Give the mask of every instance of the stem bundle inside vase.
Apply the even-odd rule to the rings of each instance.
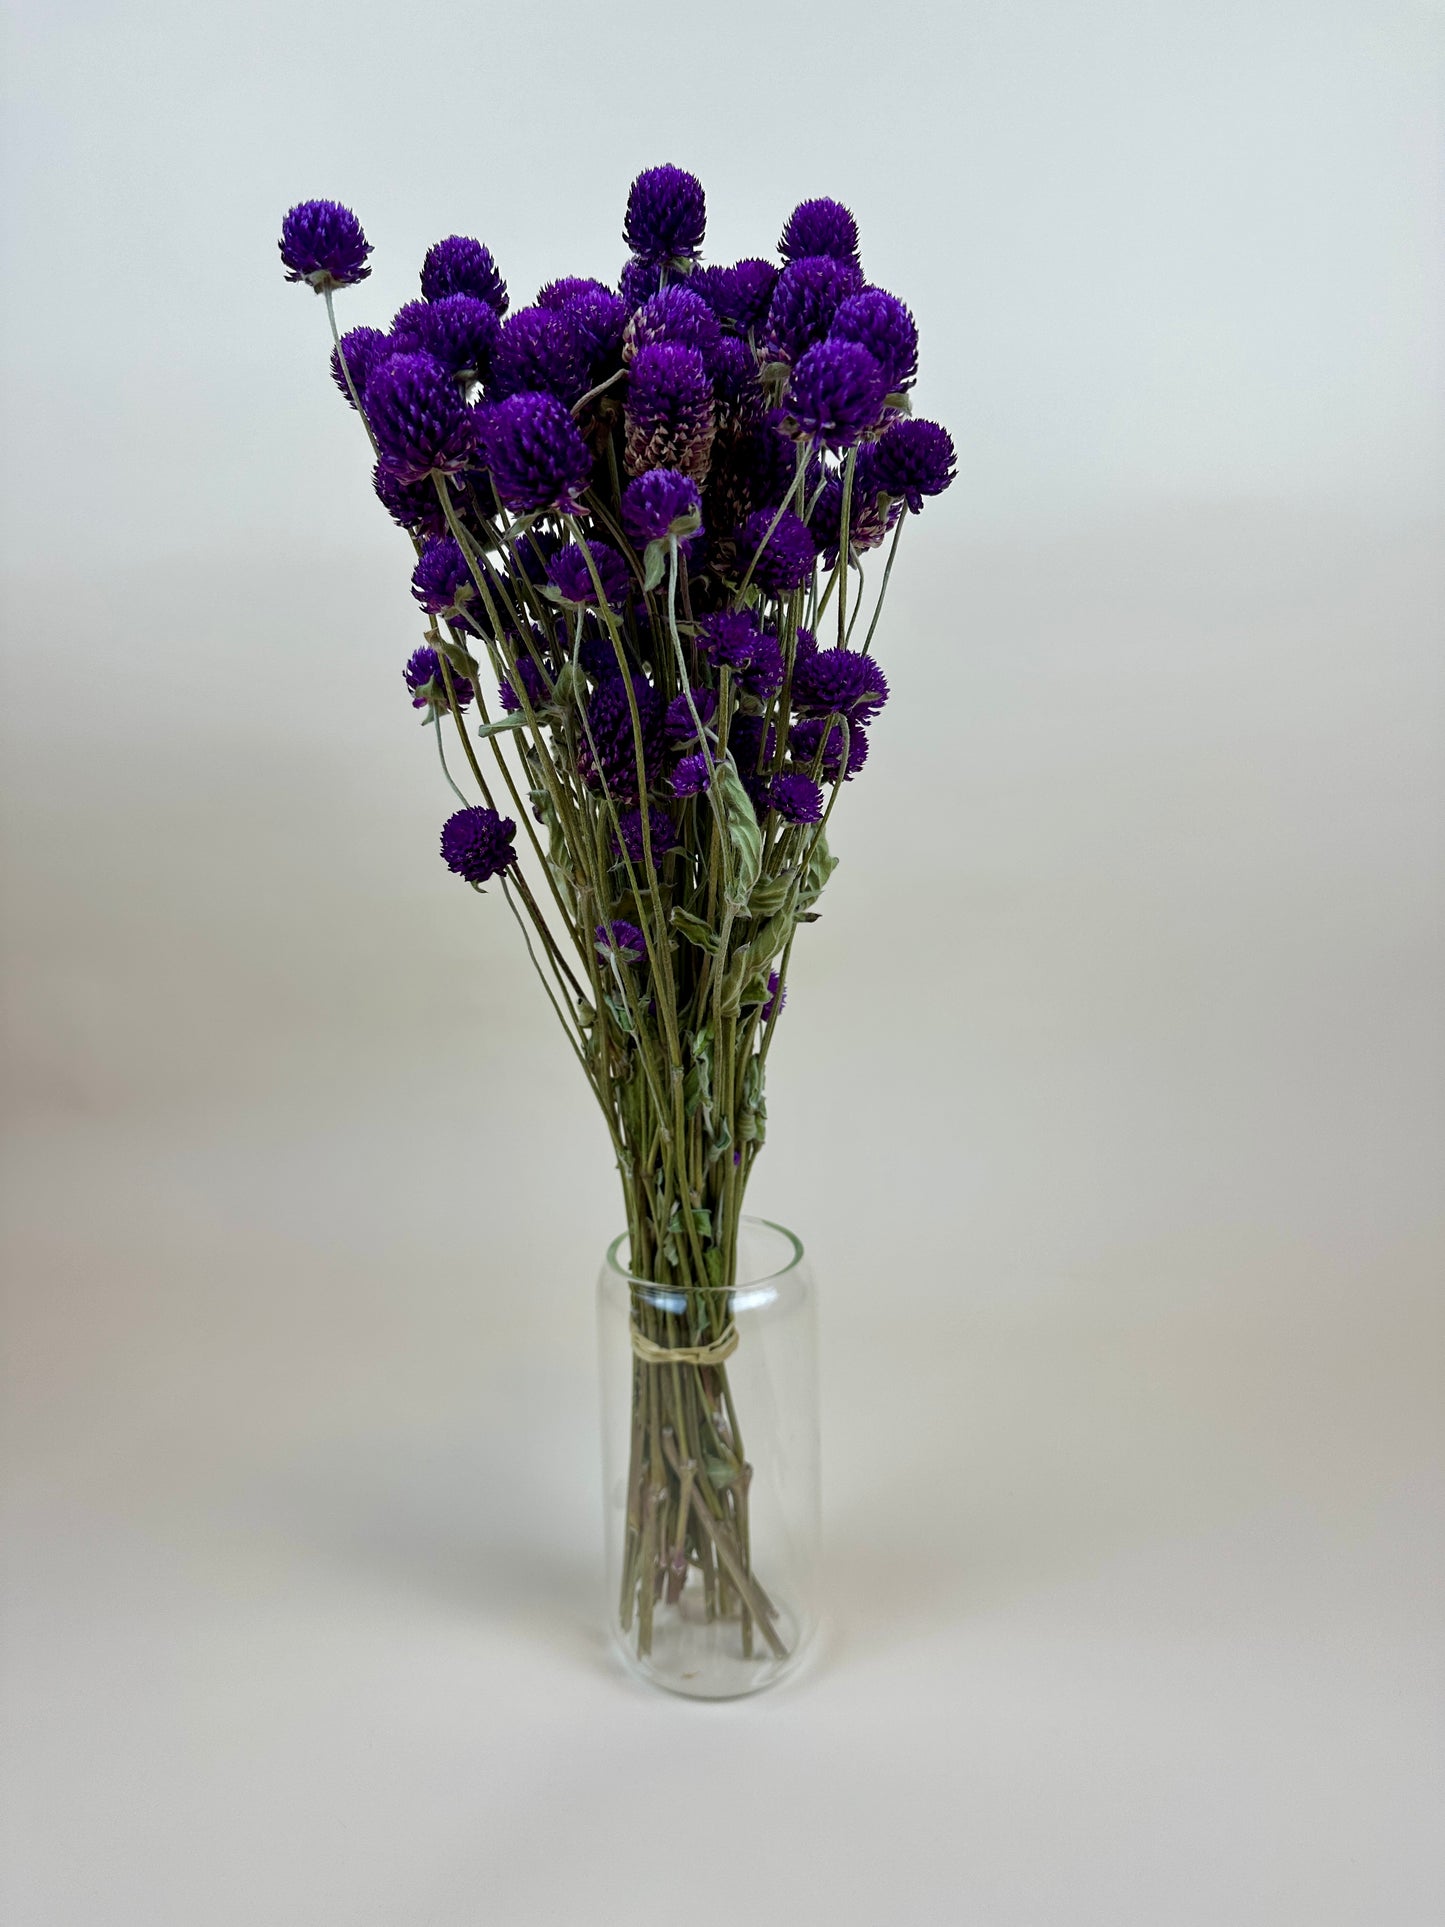
[[[427,252],[419,292],[384,329],[336,330],[333,294],[368,277],[370,248],[353,213],[333,201],[303,202],[286,216],[280,250],[289,275],[325,296],[335,383],[365,428],[378,498],[415,547],[412,587],[426,626],[402,673],[456,803],[440,834],[447,867],[479,892],[494,882],[516,920],[543,989],[606,1122],[624,1192],[630,1275],[657,1286],[634,1300],[632,1430],[619,1621],[645,1654],[658,1619],[694,1588],[706,1619],[735,1626],[740,1651],[783,1651],[777,1611],[751,1558],[750,1463],[728,1380],[739,1214],[766,1131],[765,1077],[798,926],[813,921],[834,864],[826,836],[838,795],[866,764],[871,727],[890,693],[872,643],[905,520],[953,480],[954,452],[946,431],[911,414],[918,336],[908,307],[864,277],[854,217],[834,200],[803,201],[785,222],[776,260],[703,266],[704,192],[692,174],[664,165],[633,182],[623,232],[631,252],[617,284],[563,277],[515,310],[489,249],[454,235]]]

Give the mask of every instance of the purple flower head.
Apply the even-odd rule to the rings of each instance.
[[[642,304],[626,324],[623,342],[623,360],[631,361],[640,348],[663,342],[671,342],[697,349],[706,363],[722,338],[719,324],[710,306],[700,295],[681,285],[669,284]]]
[[[647,947],[644,935],[640,928],[621,918],[596,926],[594,933],[595,945],[599,955],[607,960],[628,963],[639,963],[646,957]]]
[[[802,355],[806,349],[827,336],[840,304],[862,288],[862,273],[851,264],[828,256],[806,256],[792,262],[780,275],[769,306],[766,327],[766,345],[775,358],[790,362]]]
[[[696,481],[674,469],[658,468],[647,471],[629,483],[623,493],[621,507],[623,529],[639,551],[654,540],[661,540],[674,533],[689,534],[697,525],[692,519],[700,514],[701,500]]]
[[[793,701],[800,714],[813,716],[844,715],[854,722],[869,722],[886,701],[890,690],[884,672],[873,658],[839,647],[815,652],[794,662]]]
[[[802,772],[783,772],[772,779],[768,792],[769,806],[785,821],[797,824],[816,824],[821,820],[824,800],[821,788]]]
[[[679,797],[693,796],[708,791],[711,781],[707,758],[701,751],[682,757],[674,768],[672,779],[673,792]]]
[[[279,249],[289,282],[307,282],[319,294],[359,283],[372,272],[365,262],[372,249],[354,212],[335,201],[313,200],[293,206],[284,217]]]
[[[381,465],[404,481],[419,481],[433,471],[454,472],[466,466],[475,444],[475,422],[462,400],[454,379],[442,364],[425,354],[393,355],[372,367],[364,399],[364,412],[375,437]]]
[[[428,353],[456,376],[479,378],[485,375],[498,339],[500,325],[494,310],[476,296],[459,294],[440,297],[432,302],[420,300],[405,305],[392,320],[391,349],[392,353]]]
[[[699,648],[714,666],[740,670],[746,668],[764,637],[754,618],[747,610],[717,612],[703,617]]]
[[[449,707],[444,677],[439,656],[431,646],[422,646],[412,653],[403,671],[404,682],[412,695],[412,707],[419,709],[445,710]],[[451,675],[458,708],[464,708],[471,702],[474,691],[470,680],[453,670]]]
[[[424,299],[432,301],[458,294],[467,294],[485,301],[499,317],[507,312],[509,293],[488,248],[475,239],[454,235],[437,242],[428,251],[421,270],[421,292]]]
[[[592,293],[611,294],[610,290],[601,281],[588,277],[562,277],[546,284],[538,293],[534,305],[552,311],[558,311],[566,308],[579,298]]]
[[[759,258],[746,258],[728,267],[714,267],[702,270],[692,278],[697,290],[709,303],[717,317],[743,333],[761,323],[767,313],[779,272],[775,264]]]
[[[669,261],[695,257],[704,237],[706,216],[704,188],[695,176],[670,164],[645,171],[632,182],[622,237],[635,255],[656,261]]]
[[[888,394],[907,390],[916,378],[918,358],[918,334],[914,318],[904,303],[882,289],[866,288],[841,303],[832,321],[831,339],[853,342],[866,349],[883,369]]]
[[[441,852],[448,868],[472,884],[479,886],[503,871],[516,860],[513,842],[516,826],[512,819],[502,817],[493,809],[475,806],[454,813],[444,824],[441,835]]]
[[[807,660],[818,653],[818,646],[814,632],[800,625],[796,630],[794,656],[795,666]]]
[[[396,523],[414,536],[433,537],[448,533],[448,524],[431,479],[406,483],[378,463],[373,470],[373,487],[378,498]]]
[[[774,517],[768,510],[760,510],[751,516],[743,527],[740,540],[741,565],[745,570],[761,543],[767,538],[767,546],[758,557],[752,577],[762,589],[778,596],[790,594],[804,583],[812,573],[817,557],[817,547],[805,524],[792,512],[784,512],[770,537],[768,531]]]
[[[803,434],[837,449],[849,446],[879,421],[887,388],[885,374],[868,350],[854,342],[827,339],[806,350],[794,364],[783,404]]]
[[[565,405],[548,393],[520,393],[507,398],[488,411],[482,433],[482,450],[500,499],[509,510],[520,511],[560,508],[565,513],[579,512],[575,497],[589,485],[593,459]]]
[[[578,543],[571,543],[554,555],[548,567],[548,578],[566,602],[576,605],[595,605],[598,599],[586,553]],[[630,576],[627,562],[613,547],[599,540],[589,540],[587,547],[608,605],[615,613],[625,610],[630,597]]]
[[[746,669],[741,673],[740,680],[744,689],[764,702],[770,701],[780,690],[784,677],[785,665],[781,646],[777,638],[765,633],[757,641]]]
[[[637,746],[627,685],[616,672],[598,685],[587,702],[587,729],[582,731],[577,750],[577,765],[585,781],[594,788],[605,786],[614,800],[633,804],[639,800]],[[644,676],[632,677],[632,694],[641,728],[644,772],[649,788],[661,765],[664,744],[661,703],[656,691]]]
[[[712,463],[704,509],[709,526],[716,532],[731,531],[757,509],[773,510],[784,500],[795,477],[796,447],[779,429],[780,411],[727,436]]]
[[[627,304],[615,293],[601,287],[595,292],[583,293],[567,303],[562,311],[570,323],[589,364],[589,372],[614,360],[620,349],[629,311]]]
[[[619,277],[618,293],[630,313],[661,289],[663,268],[661,263],[635,256],[624,265]]]
[[[331,351],[330,364],[333,381],[349,405],[356,406],[351,397],[353,386],[358,397],[363,396],[368,371],[377,361],[393,351],[393,345],[385,332],[361,325],[342,334],[338,347]],[[345,368],[341,365],[344,354]]]
[[[789,741],[789,750],[795,761],[810,768],[822,749],[821,773],[828,784],[836,783],[841,773],[845,730],[847,735],[847,768],[845,780],[852,780],[867,760],[868,742],[865,729],[858,724],[828,723],[824,718],[806,718],[793,725]]]
[[[708,358],[707,365],[716,400],[732,417],[744,419],[762,412],[762,393],[755,356],[747,344],[737,337],[723,336]]]
[[[765,1023],[772,1019],[775,1008],[780,1013],[785,1006],[787,995],[786,987],[782,986],[779,972],[775,969],[769,973],[767,981],[769,997],[761,1008],[761,1019]]]
[[[551,692],[535,662],[524,650],[519,650],[516,668],[516,679],[521,685],[534,712],[540,710],[550,700]],[[521,709],[522,704],[511,676],[500,681],[498,692],[499,703],[506,713],[515,713]]]
[[[693,685],[691,689],[691,706],[686,693],[680,693],[669,701],[665,714],[665,730],[668,737],[677,743],[689,743],[697,740],[697,730],[693,720],[694,711],[705,729],[711,724],[717,713],[718,701],[716,693],[710,687]]]
[[[449,534],[428,543],[418,561],[412,577],[412,593],[423,609],[432,615],[452,615],[475,595],[475,588],[465,556],[455,539]]]
[[[784,260],[790,263],[806,257],[830,257],[858,267],[859,234],[855,218],[847,208],[827,197],[803,201],[793,211],[785,225],[778,246]]]
[[[649,836],[655,863],[676,844],[673,821],[660,809],[654,805],[649,811],[646,831],[642,809],[635,807],[619,810],[617,817],[617,830],[611,837],[612,854],[620,860],[624,857],[637,869],[646,864],[646,844]]]
[[[701,355],[695,350],[678,344],[662,343],[639,349],[631,365],[625,415],[625,456],[628,473],[636,477],[651,468],[672,467],[700,482],[706,473],[715,431],[712,391]]]
[[[924,497],[941,494],[955,478],[955,450],[951,438],[941,426],[923,419],[901,418],[891,423],[875,446],[873,473],[878,487],[892,497],[901,497],[913,513],[921,512]]]
[[[849,514],[849,548],[855,552],[865,552],[880,546],[901,512],[901,503],[891,501],[886,513],[881,504],[889,498],[880,496],[874,480],[872,463],[863,460],[872,450],[866,443],[859,451]],[[824,486],[817,499],[809,521],[809,527],[822,552],[825,565],[831,569],[836,561],[838,545],[841,538],[842,478],[834,475]]]
[[[570,404],[583,394],[588,386],[589,358],[567,310],[553,311],[536,306],[515,311],[502,325],[493,353],[487,393],[494,402],[522,392],[547,392]]]

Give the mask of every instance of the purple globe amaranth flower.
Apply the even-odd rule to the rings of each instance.
[[[565,601],[577,605],[596,605],[598,598],[592,571],[596,572],[609,607],[619,613],[626,608],[630,595],[630,574],[627,563],[617,551],[605,542],[589,540],[586,553],[578,543],[568,544],[553,556],[548,567],[548,579]],[[589,551],[592,567],[588,564]]]
[[[428,250],[421,271],[421,292],[424,299],[432,301],[458,294],[468,294],[486,302],[499,317],[508,309],[508,291],[489,249],[473,238],[453,235],[438,242]]]
[[[292,207],[283,219],[279,249],[289,282],[305,282],[321,295],[360,282],[372,272],[365,262],[372,251],[355,213],[338,202],[314,199]]]
[[[811,717],[795,722],[790,734],[789,751],[796,762],[811,767],[822,750],[821,774],[828,783],[836,783],[841,775],[849,781],[861,770],[868,756],[868,741],[866,731],[860,724],[830,723],[825,718]],[[847,767],[845,775],[842,768],[845,733],[847,740]]]
[[[465,555],[454,537],[449,534],[429,542],[419,558],[412,577],[412,593],[423,609],[434,615],[452,615],[475,596],[475,587]]]
[[[884,372],[888,393],[907,391],[916,377],[918,361],[918,333],[913,316],[903,302],[880,288],[865,288],[841,302],[831,325],[830,338],[859,344],[872,355]]]
[[[663,265],[659,262],[634,255],[624,266],[619,276],[618,287],[619,297],[630,312],[657,293],[663,284]]]
[[[520,683],[534,713],[544,707],[551,698],[551,690],[535,661],[523,651],[518,651],[515,681]],[[498,699],[503,711],[514,714],[523,707],[511,675],[499,682]]]
[[[814,716],[843,715],[856,722],[869,722],[886,701],[890,692],[886,677],[874,658],[840,647],[815,652],[795,662],[792,691],[794,704],[800,714]]]
[[[475,424],[448,369],[429,355],[392,355],[372,368],[364,399],[364,413],[375,437],[380,464],[403,481],[419,481],[434,471],[454,472],[466,466],[475,444]]]
[[[619,861],[624,858],[636,869],[645,865],[647,843],[650,838],[654,862],[659,861],[676,844],[675,829],[670,817],[654,804],[648,811],[646,825],[642,809],[634,806],[617,812],[617,827],[610,839],[611,852]]]
[[[763,639],[762,632],[752,614],[745,610],[726,610],[707,615],[702,619],[699,647],[708,660],[715,666],[739,670],[746,668]]]
[[[600,287],[597,291],[579,294],[560,310],[569,322],[589,364],[589,373],[595,373],[599,367],[613,363],[619,352],[629,312],[628,305],[615,293]]]
[[[880,546],[902,511],[902,504],[879,494],[872,464],[863,459],[871,453],[871,444],[859,449],[849,513],[849,546],[851,553],[866,552]],[[826,568],[835,564],[840,539],[843,489],[842,477],[832,476],[818,495],[808,525],[820,547]]]
[[[785,511],[769,535],[773,514],[761,509],[750,517],[741,531],[739,547],[743,570],[753,563],[753,578],[764,590],[779,596],[790,594],[804,583],[812,573],[817,559],[817,546],[804,523],[790,511]],[[766,540],[766,547],[758,554],[759,545]]]
[[[502,325],[493,352],[487,391],[489,399],[500,401],[522,392],[547,392],[570,404],[585,392],[589,378],[589,358],[567,309],[556,311],[535,307],[517,310]]]
[[[775,264],[760,258],[745,258],[728,267],[712,267],[701,270],[692,277],[692,284],[712,308],[717,317],[743,333],[763,322],[780,272]]]
[[[795,667],[818,653],[818,645],[813,631],[800,625],[795,632],[794,657]]]
[[[689,692],[681,692],[670,700],[666,708],[664,724],[667,736],[675,742],[688,743],[697,741],[698,735],[694,714],[705,729],[712,723],[717,713],[718,699],[714,691],[706,686],[692,685]]]
[[[790,263],[803,258],[826,256],[858,267],[859,239],[856,219],[846,207],[832,199],[818,198],[801,202],[789,216],[777,246],[785,261]]]
[[[793,366],[783,404],[803,435],[836,448],[848,447],[879,422],[888,388],[884,372],[869,350],[853,342],[825,339],[806,350]]]
[[[567,408],[553,394],[532,392],[510,396],[487,411],[481,427],[481,449],[502,505],[514,511],[560,509],[565,513],[578,513],[577,496],[587,487],[592,471],[592,456]]]
[[[787,997],[786,987],[781,984],[780,974],[776,969],[769,973],[767,981],[769,996],[761,1010],[761,1020],[765,1023],[771,1020],[775,1009],[780,1013],[785,1006]]]
[[[773,777],[767,792],[769,805],[783,820],[796,824],[817,824],[822,818],[824,802],[822,790],[808,775],[789,770]]]
[[[626,323],[623,339],[623,359],[630,362],[640,348],[664,342],[674,342],[698,350],[706,363],[721,341],[721,330],[713,310],[701,296],[683,285],[669,284],[642,304]]]
[[[691,534],[698,526],[702,499],[696,481],[675,469],[657,468],[646,471],[628,484],[621,498],[622,529],[639,551],[651,542],[676,534]]]
[[[515,861],[514,839],[516,826],[512,819],[502,817],[492,808],[474,806],[454,813],[444,824],[441,834],[441,853],[449,869],[475,886],[479,886],[499,874]]]
[[[792,262],[780,275],[769,305],[765,331],[766,346],[775,359],[792,362],[828,334],[839,306],[863,287],[861,271],[851,264],[828,256],[806,256]]]
[[[765,633],[759,639],[746,666],[739,679],[743,688],[750,694],[767,703],[778,693],[784,680],[785,666],[781,644],[777,638]]]
[[[552,311],[561,311],[583,296],[596,293],[612,294],[602,281],[589,277],[561,277],[546,284],[538,293],[534,305]]]
[[[955,449],[950,436],[940,425],[923,419],[901,418],[892,422],[875,445],[872,470],[878,487],[891,496],[902,498],[912,513],[920,513],[924,498],[940,494],[955,480]]]
[[[632,182],[622,237],[634,255],[655,261],[672,261],[695,257],[705,234],[706,208],[704,189],[695,175],[670,164],[644,171]]]
[[[673,792],[679,797],[688,797],[706,792],[712,783],[707,757],[700,751],[682,757],[675,767],[672,776]]]
[[[579,732],[577,767],[590,788],[605,788],[614,800],[636,804],[640,796],[637,761],[637,738],[632,719],[632,703],[636,706],[641,735],[644,774],[647,788],[654,782],[661,765],[664,746],[662,707],[656,691],[643,675],[632,676],[632,702],[622,676],[616,673],[600,682],[587,701],[587,728]]]
[[[449,706],[440,657],[432,646],[422,646],[412,653],[403,671],[404,682],[412,696],[412,706],[418,709],[447,710]],[[450,677],[458,708],[465,708],[471,701],[474,693],[471,681],[453,670]]]
[[[745,421],[762,413],[763,397],[756,358],[747,343],[734,336],[723,336],[707,359],[707,369],[712,382],[715,399],[730,420]]]
[[[632,963],[641,962],[647,955],[646,937],[639,927],[623,919],[614,919],[597,926],[594,932],[594,942],[599,955],[606,959]]]
[[[714,532],[733,530],[757,509],[775,510],[786,496],[795,479],[796,447],[780,430],[780,411],[719,437],[709,474],[703,514]]]
[[[403,481],[378,463],[373,470],[373,486],[377,497],[395,522],[414,536],[435,537],[448,533],[448,523],[431,478],[413,482]]]
[[[457,294],[439,297],[434,301],[417,300],[404,306],[393,319],[391,334],[392,353],[428,353],[457,377],[484,378],[499,338],[500,324],[494,309],[475,295]]]
[[[671,467],[700,482],[706,473],[715,432],[712,390],[701,355],[694,349],[670,342],[640,348],[631,365],[625,411],[625,459],[628,475],[637,476],[652,468]]]
[[[332,379],[350,406],[356,406],[352,393],[353,387],[357,397],[363,396],[368,371],[378,361],[395,350],[386,332],[361,325],[342,334],[338,345],[332,349],[330,359]]]

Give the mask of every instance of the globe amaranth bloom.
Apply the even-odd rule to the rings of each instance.
[[[454,537],[449,534],[429,542],[419,558],[412,576],[412,593],[423,609],[432,614],[446,616],[457,614],[475,595],[475,586],[465,555]]]
[[[610,609],[619,612],[625,609],[630,596],[630,573],[626,561],[613,547],[599,540],[589,540],[586,553],[578,543],[568,544],[553,556],[548,567],[548,579],[566,602],[576,605],[596,605],[598,598],[593,579],[594,569]],[[589,551],[592,567],[588,564]]]
[[[617,828],[610,838],[611,852],[618,859],[627,861],[635,868],[645,866],[647,845],[650,838],[654,862],[660,861],[663,855],[676,845],[675,830],[671,818],[654,804],[648,811],[646,823],[640,807],[625,808],[617,812]]]
[[[707,756],[700,751],[683,756],[673,769],[672,782],[674,794],[681,798],[704,793],[710,787],[711,777]]]
[[[705,192],[699,180],[690,173],[670,164],[639,173],[630,189],[622,237],[634,255],[655,261],[672,261],[695,257],[704,237],[706,218]]]
[[[363,396],[368,370],[381,358],[395,350],[386,332],[361,325],[342,334],[338,346],[332,348],[330,359],[332,379],[348,404],[354,407],[353,388],[357,397]]]
[[[305,282],[322,294],[360,282],[372,272],[365,262],[372,249],[354,212],[335,201],[313,200],[293,206],[284,217],[279,249],[289,282]]]
[[[538,711],[549,702],[552,692],[536,662],[523,650],[519,650],[516,663],[515,680],[520,683],[533,712]],[[498,699],[503,712],[516,713],[523,707],[511,675],[499,682]]]
[[[740,422],[763,413],[763,395],[756,358],[748,344],[734,336],[723,336],[706,360],[718,407],[731,420]]]
[[[614,919],[597,926],[594,932],[595,946],[600,956],[610,961],[633,963],[641,962],[647,955],[645,935],[639,927],[623,919]]]
[[[412,696],[412,707],[419,709],[445,710],[449,708],[445,679],[438,652],[430,646],[422,646],[412,653],[403,671],[404,681]],[[465,708],[471,701],[474,693],[471,681],[452,669],[451,680],[458,708]]]
[[[902,511],[902,504],[879,494],[871,462],[864,461],[871,452],[871,444],[859,448],[849,509],[849,548],[854,554],[878,548]],[[841,532],[843,485],[841,476],[833,476],[826,482],[816,498],[808,526],[820,548],[825,566],[831,570],[836,561]]]
[[[775,1009],[780,1013],[785,1006],[787,995],[786,987],[781,984],[780,974],[776,969],[769,973],[767,981],[769,996],[761,1009],[761,1020],[765,1023],[772,1019]]]
[[[863,287],[861,271],[849,263],[826,256],[806,256],[792,262],[780,275],[771,298],[765,328],[766,347],[775,359],[792,362],[828,334],[839,306]]]
[[[619,277],[618,294],[628,311],[632,311],[658,292],[663,284],[663,263],[634,255],[624,266]]]
[[[816,651],[795,663],[792,691],[794,705],[801,714],[814,716],[843,715],[856,722],[870,722],[888,699],[889,687],[884,672],[873,657],[840,647]]]
[[[377,497],[395,522],[414,536],[423,537],[439,536],[448,532],[447,519],[430,477],[417,482],[405,482],[378,463],[372,470],[373,487]],[[451,489],[453,485],[447,481],[444,485]]]
[[[821,788],[805,773],[786,770],[772,779],[767,792],[769,805],[784,821],[796,824],[816,824],[822,819],[824,799]]]
[[[640,550],[653,541],[694,532],[699,527],[701,499],[697,483],[690,477],[670,468],[657,468],[646,471],[628,484],[621,498],[622,526],[630,541]]]
[[[589,355],[578,335],[569,309],[553,310],[533,307],[517,310],[502,325],[491,357],[491,371],[487,386],[488,399],[499,401],[522,392],[547,392],[570,404],[586,391],[589,381]]]
[[[714,532],[732,531],[758,509],[774,510],[785,498],[795,479],[796,447],[780,430],[780,411],[719,437],[710,468],[703,513]]]
[[[502,504],[513,511],[560,509],[565,513],[579,512],[576,497],[587,487],[592,471],[592,456],[567,408],[553,394],[532,392],[514,395],[486,410],[481,420],[480,437],[483,456]]]
[[[803,258],[826,256],[858,267],[859,239],[856,219],[846,207],[832,199],[818,198],[802,202],[793,210],[784,227],[778,246],[785,261],[790,263]]]
[[[671,740],[685,744],[698,739],[697,722],[705,729],[712,723],[717,713],[718,701],[717,695],[709,686],[692,685],[689,692],[681,692],[670,700],[665,711],[665,732]]]
[[[781,645],[777,638],[765,633],[759,639],[744,670],[740,674],[739,680],[744,690],[766,702],[779,692],[784,678],[785,666]]]
[[[631,365],[625,409],[625,460],[628,474],[635,477],[652,468],[673,468],[699,482],[706,474],[715,432],[712,390],[701,355],[695,350],[675,343],[661,343],[639,349]]]
[[[449,869],[476,887],[502,872],[515,861],[514,839],[516,826],[512,819],[502,817],[492,808],[474,806],[458,811],[448,818],[441,831],[441,853]]]
[[[913,513],[921,512],[924,497],[940,495],[955,478],[955,450],[951,438],[940,425],[922,419],[901,418],[892,422],[874,447],[873,472],[878,487],[892,497],[901,497]]]
[[[841,775],[848,781],[861,770],[869,754],[866,730],[859,724],[828,721],[819,717],[809,717],[795,723],[790,733],[789,751],[796,762],[808,766],[809,772],[822,751],[821,774],[828,783],[836,783]],[[843,771],[845,734],[847,746],[847,769]]]
[[[719,319],[743,333],[761,323],[767,313],[779,272],[775,264],[760,258],[745,258],[728,267],[717,266],[700,270],[692,278],[691,285],[709,304]]]
[[[430,302],[421,300],[406,304],[393,319],[391,334],[392,353],[428,353],[457,377],[482,378],[487,373],[501,327],[494,309],[476,296],[455,293]]]
[[[882,289],[866,288],[842,302],[835,313],[830,332],[830,339],[854,342],[866,349],[883,368],[888,393],[907,391],[916,377],[918,361],[918,334],[914,318],[904,303]]]
[[[475,424],[448,369],[428,354],[393,355],[377,363],[369,374],[363,408],[375,439],[381,465],[403,481],[418,482],[434,471],[454,472],[466,466],[475,444]]]
[[[763,639],[762,632],[752,614],[745,610],[726,610],[705,615],[702,620],[698,647],[714,667],[740,670],[746,667]]]
[[[623,359],[630,362],[640,348],[663,342],[673,342],[698,350],[706,363],[721,341],[721,330],[713,310],[701,296],[683,285],[669,284],[642,304],[626,323],[623,339]]]
[[[432,301],[458,294],[467,294],[486,302],[498,316],[506,314],[509,299],[506,284],[499,272],[489,249],[475,239],[454,235],[437,242],[428,250],[421,272],[421,291],[424,299]]]
[[[806,350],[793,366],[783,404],[803,435],[837,449],[849,446],[879,422],[888,388],[884,372],[869,350],[854,342],[826,339]]]
[[[590,277],[561,277],[544,285],[537,295],[533,305],[553,311],[562,310],[583,296],[596,293],[611,294],[605,283]]]
[[[761,509],[750,517],[741,531],[739,548],[742,569],[753,563],[753,578],[764,590],[779,596],[790,594],[804,583],[812,573],[817,559],[817,546],[804,523],[790,511],[785,511],[769,535],[773,514]],[[766,547],[756,553],[766,538]]]
[[[632,719],[632,706],[635,702],[640,728],[644,778],[650,788],[661,766],[664,747],[662,704],[656,691],[643,675],[631,677],[632,702],[621,673],[615,672],[600,682],[587,701],[586,728],[578,732],[577,765],[585,781],[593,788],[605,787],[614,800],[636,804],[640,797],[637,760],[638,742]]]

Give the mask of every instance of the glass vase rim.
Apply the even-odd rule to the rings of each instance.
[[[799,1269],[805,1258],[805,1248],[796,1233],[775,1221],[744,1213],[739,1220],[740,1226],[765,1230],[775,1233],[788,1243],[791,1254],[785,1263],[759,1277],[740,1280],[733,1289],[753,1292],[787,1278]],[[606,1270],[625,1284],[653,1291],[675,1289],[634,1273],[620,1265],[617,1254],[630,1235],[625,1228],[608,1244],[605,1260]]]

